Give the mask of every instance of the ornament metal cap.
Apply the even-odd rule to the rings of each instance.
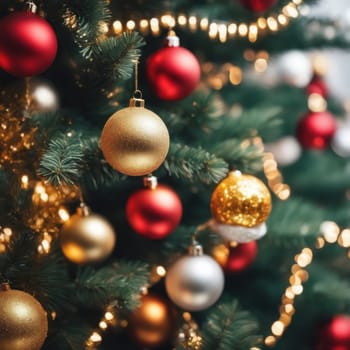
[[[158,182],[158,181],[157,177],[150,174],[151,175],[145,176],[143,180],[144,186],[148,188],[153,190],[157,188]]]
[[[86,217],[90,215],[91,213],[91,211],[89,207],[85,202],[81,202],[79,207],[77,209],[77,214],[83,217]]]
[[[180,45],[180,40],[178,36],[176,35],[175,31],[171,30],[170,30],[165,40],[165,45],[169,47],[179,47]]]
[[[188,250],[189,254],[189,255],[194,256],[202,256],[203,254],[203,249],[202,245],[195,241],[191,245]]]
[[[1,283],[0,286],[0,291],[9,291],[11,289],[9,283],[5,282],[3,283]]]
[[[26,8],[27,12],[34,13],[34,15],[37,11],[37,6],[34,2],[30,1],[27,1],[26,4]]]
[[[144,107],[145,103],[144,99],[140,98],[138,98],[132,97],[131,99],[130,97],[129,103],[129,107],[145,108]]]

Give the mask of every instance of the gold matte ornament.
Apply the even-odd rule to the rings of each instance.
[[[0,286],[0,350],[40,350],[46,338],[48,329],[48,324],[46,312],[38,301],[29,294],[22,291],[9,289],[7,284]]]
[[[144,99],[131,98],[129,107],[121,109],[112,115],[107,121],[102,131],[100,142],[100,147],[107,162],[116,170],[124,174],[131,176],[142,176],[150,174],[160,166],[165,159],[169,149],[169,135],[167,127],[158,115],[144,107]]]
[[[67,258],[74,263],[81,264],[97,263],[106,259],[112,252],[115,246],[116,238],[113,227],[100,215],[89,213],[87,207],[83,207],[83,210],[74,215],[63,225],[60,238],[62,251]]]
[[[244,174],[238,171],[232,171],[218,184],[213,193],[211,199],[211,211],[213,216],[218,222],[231,225],[240,225],[246,227],[253,227],[266,221],[271,211],[271,196],[269,190],[262,181],[255,176]]]

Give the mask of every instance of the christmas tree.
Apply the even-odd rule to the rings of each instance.
[[[0,69],[1,78],[0,111],[0,350],[162,349],[227,350],[291,349],[350,350],[350,301],[349,266],[346,248],[350,247],[349,210],[349,185],[350,128],[346,123],[347,104],[331,92],[325,79],[324,49],[335,48],[346,50],[350,45],[346,20],[313,17],[314,0],[165,1],[57,0],[31,2],[3,0],[0,5]]]

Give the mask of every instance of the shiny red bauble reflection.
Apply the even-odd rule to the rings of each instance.
[[[48,69],[54,60],[57,52],[57,39],[54,31],[47,21],[40,16],[29,12],[12,13],[0,19],[0,67],[12,75],[20,77],[27,77],[39,74]]]
[[[145,188],[138,190],[131,195],[128,200],[126,206],[126,216],[129,223],[133,230],[140,235],[150,239],[162,239],[169,235],[178,225],[182,216],[182,204],[178,195],[170,187],[163,185],[158,185],[155,189]]]
[[[250,241],[252,242],[238,244],[237,246],[233,247],[229,247],[229,253],[225,264],[223,267],[226,272],[237,273],[241,272],[247,269],[254,261],[257,255],[258,251],[258,247],[256,241]]]
[[[263,12],[267,10],[273,6],[275,3],[276,5],[277,0],[240,0],[241,4],[253,12]]]
[[[200,78],[200,65],[196,57],[188,49],[178,46],[180,47],[164,47],[152,54],[148,59],[146,65],[146,74],[149,85],[156,96],[160,99],[168,101],[174,101],[182,99],[191,94],[198,85]]]
[[[333,115],[326,111],[321,112],[310,112],[302,117],[299,121],[297,126],[296,135],[298,140],[303,147],[307,149],[317,149],[321,150],[327,147],[331,141],[332,138],[335,133],[337,126],[336,121]]]
[[[350,350],[350,317],[346,315],[336,315],[327,323],[320,329],[318,336],[317,344],[315,350]]]

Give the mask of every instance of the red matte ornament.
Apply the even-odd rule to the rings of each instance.
[[[20,77],[27,77],[37,75],[47,70],[54,60],[57,52],[57,41],[55,32],[47,21],[40,16],[29,12],[20,12],[12,13],[0,19],[0,67],[10,74]]]
[[[308,95],[315,94],[322,95],[320,96],[327,97],[328,93],[328,89],[323,79],[322,79],[318,77],[314,77],[310,82],[306,88],[306,91]]]
[[[329,144],[336,130],[337,126],[336,121],[332,114],[326,111],[321,112],[310,112],[302,117],[299,121],[297,126],[296,135],[298,140],[303,147],[307,149],[317,149],[321,150],[326,148]]]
[[[350,317],[345,315],[336,315],[326,324],[321,328],[318,335],[318,339],[317,344],[315,350],[350,350]]]
[[[229,254],[226,262],[223,267],[226,272],[237,273],[241,272],[247,269],[254,261],[257,255],[258,251],[258,247],[256,241],[250,241],[252,242],[238,244],[237,246],[233,247],[229,247]]]
[[[276,5],[277,0],[240,0],[241,4],[245,7],[252,11],[257,13],[266,11],[267,10],[273,6],[275,3]]]
[[[169,235],[178,225],[182,216],[182,204],[180,199],[176,193],[169,187],[164,185],[158,185],[155,189],[145,188],[138,190],[131,195],[128,200],[126,206],[126,216],[129,223],[135,232],[149,239],[162,239]]]
[[[168,47],[164,47],[152,54],[148,59],[146,65],[146,73],[149,84],[155,95],[160,99],[167,101],[174,101],[182,99],[190,95],[197,86],[200,80],[200,65],[196,57],[190,51],[183,47],[177,46],[172,46]]]

